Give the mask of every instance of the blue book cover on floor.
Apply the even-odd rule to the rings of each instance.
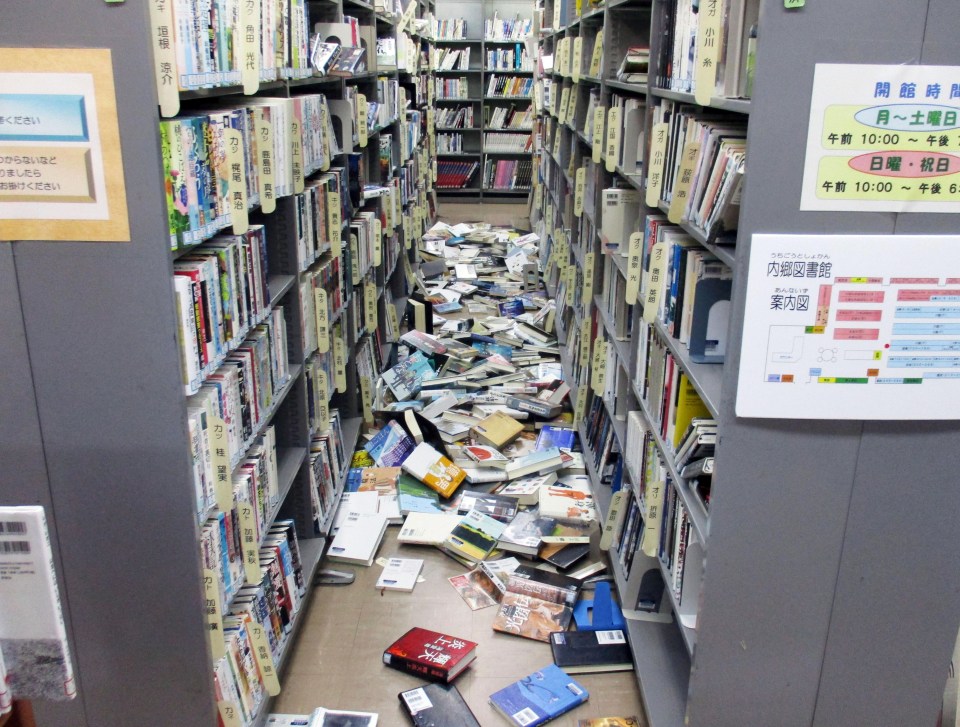
[[[586,689],[555,665],[552,664],[531,674],[492,694],[490,700],[494,707],[504,715],[511,723],[523,727],[534,727],[545,723],[571,710],[575,707],[587,701],[589,695]]]
[[[547,425],[542,427],[541,431],[536,441],[535,451],[540,451],[554,447],[569,449],[573,449],[576,442],[576,432],[572,429]]]

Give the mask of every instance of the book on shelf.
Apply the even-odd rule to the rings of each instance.
[[[443,725],[456,725],[460,727],[482,727],[454,684],[430,683],[413,689],[400,692],[398,696],[402,707],[415,727],[439,727]]]
[[[362,47],[341,47],[340,51],[330,67],[328,73],[329,75],[348,78],[362,73],[366,71],[366,49]]]
[[[635,83],[642,84],[647,82],[647,78],[650,56],[650,48],[642,46],[629,46],[617,70],[617,80],[626,83]]]
[[[471,641],[420,627],[414,627],[398,639],[383,652],[383,663],[393,668],[435,681],[450,683],[475,660],[477,644]]]
[[[562,715],[587,701],[590,695],[585,687],[569,676],[562,669],[552,664],[516,681],[504,688],[493,693],[490,697],[491,704],[512,724],[522,727],[536,727]]]

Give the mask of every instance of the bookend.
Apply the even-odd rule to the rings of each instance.
[[[612,599],[610,583],[605,581],[596,584],[593,600],[581,599],[574,608],[574,617],[578,630],[587,631],[624,630],[626,625],[620,606]]]
[[[313,582],[313,586],[336,586],[349,585],[353,583],[355,579],[355,572],[330,569],[320,569],[315,576]]]

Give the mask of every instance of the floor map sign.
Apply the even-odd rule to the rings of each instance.
[[[817,64],[815,68],[800,208],[804,210],[926,212],[960,212],[960,66]]]
[[[742,417],[819,419],[958,419],[960,411],[955,403],[960,400],[960,236],[878,235],[753,235],[750,257],[736,411]]]

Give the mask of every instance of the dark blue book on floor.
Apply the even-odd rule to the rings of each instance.
[[[537,727],[569,711],[588,700],[589,695],[586,689],[555,665],[552,664],[515,682],[491,695],[490,702],[512,724],[522,727]]]
[[[535,446],[536,451],[540,451],[554,447],[572,449],[576,443],[576,432],[574,429],[557,427],[552,425],[546,425],[542,427]]]

